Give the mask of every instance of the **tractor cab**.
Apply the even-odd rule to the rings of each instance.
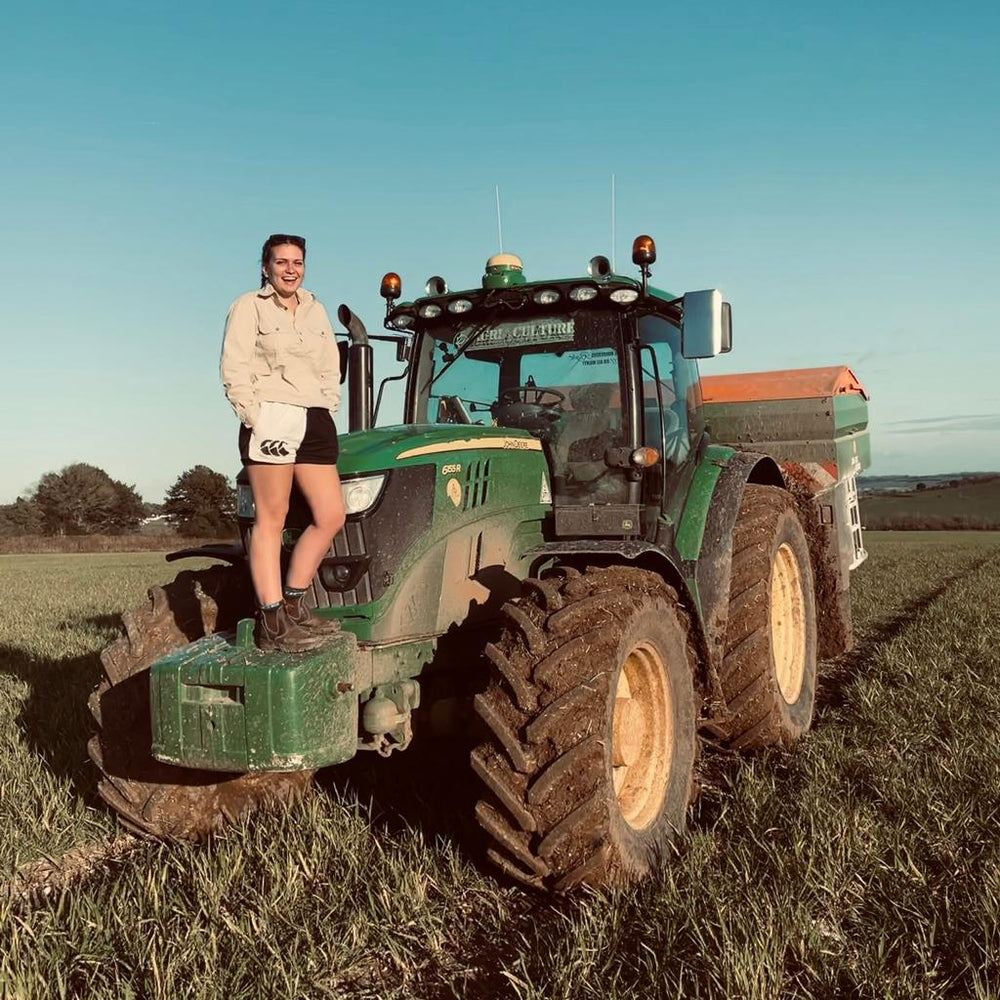
[[[489,259],[481,290],[450,293],[441,278],[430,279],[426,297],[396,306],[390,293],[386,327],[413,335],[404,421],[409,424],[452,424],[525,430],[541,441],[551,473],[551,498],[557,536],[652,536],[653,527],[704,432],[696,358],[724,349],[723,312],[719,292],[695,292],[694,322],[685,323],[685,304],[692,295],[681,298],[647,287],[648,263],[641,282],[613,274],[605,257],[592,259],[588,279],[527,282],[520,259],[505,253]],[[717,307],[713,312],[699,297],[711,297]]]

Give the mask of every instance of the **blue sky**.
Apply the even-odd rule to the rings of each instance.
[[[5,361],[0,503],[29,490],[42,474],[78,460],[98,465],[156,502],[181,472],[198,463],[236,474],[236,425],[217,378],[224,313],[234,297],[255,286],[260,243],[272,231],[302,232],[309,240],[307,284],[334,310],[344,300],[378,330],[380,273],[398,269],[411,296],[436,272],[455,288],[477,284],[486,257],[496,249],[494,184],[501,188],[505,248],[523,255],[529,277],[581,273],[590,255],[610,252],[609,177],[617,175],[618,268],[627,271],[631,236],[649,231],[659,243],[655,282],[674,291],[719,286],[734,305],[735,345],[731,356],[703,363],[703,373],[850,363],[872,391],[873,472],[888,474],[1000,469],[1000,354],[995,305],[988,295],[1000,272],[1000,74],[996,65],[1000,6],[982,3],[930,4],[549,3],[536,5],[262,3],[108,2],[95,5],[37,3],[5,17],[0,76],[7,98],[0,113],[0,266],[9,283],[0,312]]]

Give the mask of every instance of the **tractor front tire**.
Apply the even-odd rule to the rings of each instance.
[[[475,815],[490,842],[486,854],[506,875],[537,888],[561,892],[582,884],[593,886],[626,884],[656,868],[667,844],[684,827],[693,789],[698,708],[694,689],[695,655],[689,639],[688,619],[675,594],[656,573],[614,566],[580,572],[566,567],[547,579],[525,581],[526,596],[505,606],[506,626],[499,643],[486,646],[492,675],[488,689],[475,697],[476,711],[492,735],[472,752],[472,767],[486,788]]]
[[[747,484],[733,534],[730,596],[724,658],[720,675],[724,699],[729,713],[728,744],[737,749],[753,749],[773,745],[790,745],[810,727],[813,715],[817,673],[817,631],[814,586],[808,544],[790,493],[776,487]]]
[[[236,774],[202,771],[161,763],[151,756],[151,726],[149,692],[149,667],[172,651],[213,632],[235,629],[237,622],[254,607],[247,576],[232,567],[213,566],[201,572],[182,571],[172,583],[151,588],[147,605],[122,616],[126,634],[108,645],[100,655],[105,675],[90,697],[89,705],[98,728],[88,745],[90,756],[100,772],[99,793],[133,834],[161,839],[200,839],[265,802],[294,800],[310,787],[313,771]]]

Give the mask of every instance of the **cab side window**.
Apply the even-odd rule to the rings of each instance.
[[[640,342],[643,346],[640,355],[642,372],[645,443],[659,450],[668,464],[681,464],[690,450],[690,410],[696,406],[693,389],[697,386],[697,372],[690,371],[691,362],[680,357],[678,329],[661,316],[646,316],[639,319]],[[662,426],[660,405],[662,399]]]

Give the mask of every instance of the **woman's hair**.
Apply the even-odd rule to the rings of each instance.
[[[285,244],[292,244],[301,250],[304,258],[306,253],[306,240],[300,236],[285,234],[271,234],[264,243],[261,255],[261,267],[264,268],[269,263],[272,250],[277,246]],[[262,272],[261,279],[261,288],[267,283],[267,277]]]

